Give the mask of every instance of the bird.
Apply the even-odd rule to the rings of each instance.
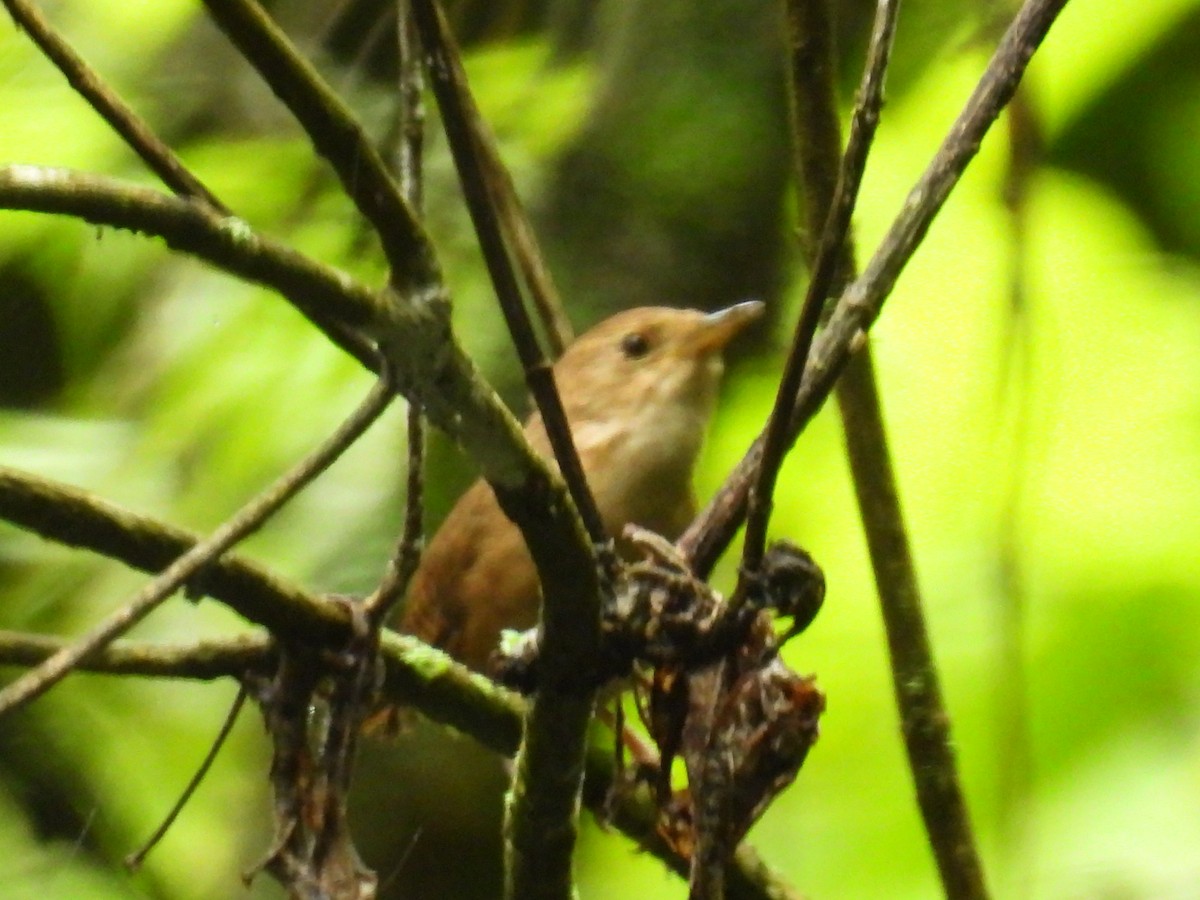
[[[751,299],[711,313],[672,307],[642,307],[624,310],[602,321],[573,341],[552,368],[576,450],[607,534],[618,537],[629,524],[675,539],[697,511],[692,476],[715,408],[723,366],[723,351],[733,338],[764,312],[762,302]],[[490,486],[481,478],[466,491],[431,538],[411,581],[398,629],[440,649],[473,670],[486,674],[503,630],[525,630],[537,624],[541,598],[536,569],[519,530],[503,513]],[[524,424],[524,434],[535,451],[552,463],[552,454],[542,418],[535,411]]]

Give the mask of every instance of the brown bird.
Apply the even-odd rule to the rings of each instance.
[[[674,539],[696,512],[692,475],[715,404],[723,365],[721,352],[733,337],[762,313],[763,304],[750,300],[708,315],[694,310],[653,307],[630,309],[602,322],[574,341],[554,367],[555,378],[581,461],[607,532],[618,537],[626,525],[635,524]],[[503,629],[527,629],[537,622],[541,594],[536,571],[519,530],[503,514],[488,483],[480,479],[463,495],[428,545],[412,581],[400,629],[438,647],[476,671],[485,671]],[[551,450],[540,415],[534,413],[525,425],[525,434],[535,450],[550,460]]]

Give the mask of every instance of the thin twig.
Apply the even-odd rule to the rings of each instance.
[[[217,735],[201,763],[172,808],[152,834],[140,848],[124,857],[124,865],[131,871],[136,871],[140,868],[149,852],[160,842],[206,776],[237,721],[247,697],[247,692],[244,686],[240,686],[237,694],[227,714]]]
[[[790,430],[791,413],[801,384],[808,355],[830,291],[838,285],[839,273],[846,255],[846,240],[867,158],[883,102],[884,83],[899,7],[899,0],[880,0],[851,126],[850,139],[842,159],[834,196],[816,209],[810,209],[810,217],[823,209],[825,222],[814,258],[810,258],[810,279],[791,348],[763,438],[763,450],[756,481],[750,493],[742,561],[743,572],[752,573],[758,569],[764,551],[774,489],[783,460],[792,442]],[[788,18],[793,24],[801,13],[793,12]],[[807,197],[811,208],[819,199]],[[795,77],[799,67],[790,67]],[[803,0],[791,0],[790,7]]]
[[[46,539],[68,546],[90,550],[145,572],[159,573],[201,540],[202,536],[104,501],[81,489],[0,465],[0,518]],[[314,596],[274,575],[263,567],[228,553],[204,573],[206,594],[221,601],[249,621],[259,624],[281,639],[316,642],[343,642],[350,625],[347,610]]]
[[[528,543],[542,579],[543,680],[528,717],[505,817],[505,896],[511,898],[565,898],[573,895],[572,857],[577,835],[577,813],[583,777],[587,727],[594,711],[595,681],[587,676],[598,664],[600,645],[600,596],[617,563],[579,460],[550,365],[538,343],[506,250],[477,135],[465,99],[469,91],[459,66],[457,50],[433,0],[414,0],[413,9],[429,64],[428,71],[477,237],[510,333],[575,509],[565,511],[568,517],[576,515],[592,545],[585,556],[571,539],[562,542],[562,552],[545,543]],[[521,510],[499,489],[496,497],[508,514]],[[563,576],[556,584],[545,577],[558,571]]]
[[[430,719],[469,734],[483,746],[508,757],[515,753],[521,736],[522,701],[484,676],[478,675],[414,638],[385,630],[379,643],[384,672],[381,697],[416,708]],[[224,638],[182,643],[116,640],[82,662],[79,671],[91,674],[210,681],[227,677],[241,680],[248,675],[270,676],[278,667],[277,641],[269,635],[255,632]],[[285,616],[296,610],[296,596],[326,613],[326,618],[301,619],[288,638],[310,646],[336,648],[338,635],[344,640],[351,632],[348,623],[335,620],[335,613],[347,613],[346,606],[322,600],[283,580],[271,580],[265,592],[278,591],[272,602],[278,605],[278,615]],[[69,645],[63,638],[0,630],[0,666],[33,667]],[[127,535],[130,545],[147,537],[135,531]],[[239,604],[213,596],[236,610]]]
[[[977,151],[979,143],[1010,98],[1031,57],[1068,0],[1027,0],[1006,32],[977,87],[921,178],[910,192],[902,208],[867,267],[840,297],[828,324],[814,344],[793,412],[791,436],[798,435],[832,390],[847,361],[882,308],[895,283],[955,184]],[[677,543],[697,574],[707,574],[744,519],[750,486],[761,458],[761,439],[754,443],[712,500]]]
[[[413,12],[429,62],[429,78],[442,114],[443,123],[478,240],[497,296],[535,404],[541,414],[553,452],[591,541],[599,547],[608,539],[574,444],[549,361],[542,351],[524,304],[516,276],[509,259],[496,208],[495,191],[491,190],[483,147],[486,141],[478,135],[479,117],[469,93],[456,47],[434,0],[413,0]]]
[[[423,207],[423,153],[424,139],[423,70],[419,57],[420,45],[409,0],[398,0],[396,33],[399,73],[397,89],[396,132],[399,138],[395,154],[396,172],[406,200],[420,215]],[[424,529],[424,479],[425,441],[423,418],[418,404],[410,402],[407,411],[407,441],[408,453],[405,515],[401,536],[389,562],[383,580],[375,592],[364,601],[364,612],[371,627],[378,630],[388,618],[391,611],[404,595],[420,561]]]
[[[498,754],[510,756],[516,751],[521,735],[522,703],[486,678],[471,672],[413,638],[384,631],[380,654],[385,670],[382,698],[411,705],[432,718],[463,732]],[[224,677],[241,678],[248,670],[268,677],[278,663],[275,643],[267,634],[248,634],[176,645],[118,639],[83,664],[83,669],[98,674],[208,680]],[[687,875],[687,861],[673,852],[654,834],[657,806],[632,792],[619,792],[617,808],[608,810],[617,828],[680,875]],[[729,878],[729,900],[795,900],[781,876],[765,867],[749,845],[742,844]],[[34,665],[66,645],[61,639],[0,630],[0,665]],[[597,746],[588,753],[586,805],[603,815],[613,774],[612,753]],[[306,625],[293,635],[299,640],[320,644],[329,640],[330,635]],[[277,601],[284,610],[291,608],[291,595],[281,589]],[[149,536],[137,530],[128,535],[131,548]],[[331,603],[323,606],[330,611],[344,608]],[[315,596],[310,602],[322,605]]]
[[[63,73],[69,83],[165,184],[178,195],[198,199],[222,214],[229,215],[230,211],[178,158],[168,146],[157,137],[149,127],[87,63],[44,17],[35,5],[24,0],[2,0],[17,26],[25,31],[48,59]]]
[[[404,596],[409,583],[419,564],[423,541],[423,495],[424,433],[423,420],[418,406],[410,405],[407,412],[408,460],[405,516],[401,537],[391,558],[381,584],[364,602],[364,610],[369,620],[378,626],[386,621],[395,605]]]
[[[515,258],[553,357],[558,358],[574,339],[574,329],[565,309],[551,272],[542,253],[533,227],[510,172],[500,156],[495,136],[487,122],[481,115],[469,90],[464,90],[462,95],[467,112],[473,123],[486,185],[491,196],[506,240]],[[460,62],[458,70],[462,86],[467,84]],[[439,23],[445,28],[445,17],[439,17]]]
[[[379,879],[379,895],[390,895],[390,890],[403,871],[424,833],[425,826],[421,825],[416,828],[388,873]]]
[[[383,295],[357,282],[343,272],[310,259],[280,243],[255,232],[243,220],[219,214],[207,206],[113,178],[64,169],[23,165],[0,166],[0,208],[21,209],[74,216],[91,223],[126,229],[162,238],[173,249],[194,255],[230,273],[279,291],[332,340],[374,372],[379,366],[377,353],[365,360],[357,347],[346,343],[343,333],[329,329],[332,321],[355,331],[366,330],[389,313]]]
[[[952,748],[949,716],[942,697],[922,611],[923,605],[896,488],[869,345],[865,343],[847,366],[836,388],[844,426],[847,449],[888,636],[895,693],[921,812],[947,896],[983,898],[988,895]],[[833,78],[819,76],[834,69],[828,0],[797,0],[788,5],[792,47],[803,46],[804,30],[825,32],[807,43],[822,48],[829,58],[819,61],[793,59],[791,87],[796,97],[794,107],[815,113],[811,119],[796,117],[793,122],[810,231],[832,205],[827,223],[834,221],[848,167],[857,166],[858,177],[881,106],[885,55],[879,52],[882,35],[889,42],[899,5],[898,0],[880,0],[863,84],[858,95],[837,191],[831,196],[825,174],[841,153]],[[840,287],[855,274],[852,243],[841,241],[837,279]],[[816,254],[815,268],[832,259],[828,226]]]
[[[989,895],[954,751],[949,713],[945,703],[923,612],[923,603],[892,469],[870,355],[860,354],[847,368],[838,391],[847,449],[887,637],[893,684],[900,724],[921,815],[945,894],[966,900],[985,900]]]
[[[248,671],[267,672],[273,664],[273,643],[269,635],[257,633],[184,643],[164,643],[124,640],[116,640],[80,664],[79,670],[99,674],[204,680],[239,676]],[[0,630],[0,665],[33,667],[67,646],[62,638]]]
[[[385,376],[378,381],[366,398],[345,422],[312,453],[261,494],[252,500],[210,536],[182,555],[124,606],[116,611],[72,645],[59,652],[0,691],[0,716],[38,697],[67,675],[84,659],[131,628],[177,590],[220,557],[229,548],[260,528],[265,521],[298,492],[332,464],[384,411],[394,396],[394,384]]]
[[[202,259],[230,273],[274,289],[336,341],[339,336],[323,328],[330,318],[378,339],[392,365],[398,391],[419,404],[427,417],[468,452],[492,485],[522,507],[509,506],[529,543],[553,543],[580,530],[578,525],[564,529],[559,522],[573,517],[562,510],[569,505],[564,489],[523,437],[518,423],[453,337],[445,305],[434,302],[400,303],[393,289],[372,290],[343,272],[317,262],[251,229],[244,221],[215,215],[208,207],[114,179],[60,169],[21,165],[0,167],[0,207],[71,215],[95,224],[123,228],[163,238],[170,247]],[[574,556],[563,547],[561,561],[565,572]]]
[[[431,242],[367,134],[353,114],[258,4],[250,0],[203,0],[215,21],[301,124],[317,152],[331,164],[349,198],[374,227],[392,270],[393,284],[421,293],[441,284],[440,270]]]
[[[485,121],[480,119],[480,139],[484,160],[492,174],[488,180],[506,237],[516,259],[553,356],[558,358],[574,339],[574,330],[561,299],[551,273],[541,253],[534,230],[509,171],[501,162],[493,136]]]
[[[17,25],[25,30],[41,50],[62,72],[73,87],[168,187],[178,195],[207,204],[217,215],[232,216],[231,212],[120,97],[76,52],[33,5],[25,0],[3,0]],[[346,349],[370,370],[379,372],[380,362],[374,347],[359,334],[335,321],[325,318],[319,323],[325,332],[337,335],[336,343]]]
[[[553,356],[560,356],[573,339],[573,329],[538,244],[534,230],[515,186],[511,173],[499,154],[494,133],[480,112],[470,89],[458,53],[451,53],[448,58],[453,69],[452,78],[466,119],[474,136],[482,180],[489,193],[506,240],[515,257],[531,299],[539,317]],[[442,45],[454,48],[454,39],[444,16],[437,16]]]

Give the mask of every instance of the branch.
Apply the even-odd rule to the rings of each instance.
[[[247,689],[244,684],[239,687],[237,695],[206,755],[171,808],[148,838],[138,849],[126,855],[124,863],[128,871],[135,872],[141,867],[149,853],[160,843],[192,797],[208,773],[232,731],[240,715],[248,695]]]
[[[80,671],[112,675],[211,681],[226,677],[240,678],[247,672],[268,673],[274,664],[273,642],[267,634],[250,633],[234,637],[183,643],[163,643],[117,639],[82,661],[78,667]],[[63,639],[0,629],[0,665],[31,667],[39,665],[69,646]]]
[[[833,196],[808,195],[809,234],[821,217],[825,218],[819,244],[809,258],[810,278],[791,348],[763,436],[763,447],[757,477],[749,496],[746,533],[743,547],[742,572],[752,573],[758,569],[762,559],[776,481],[786,453],[795,440],[789,434],[791,416],[813,340],[831,290],[844,286],[844,279],[849,276],[847,238],[867,158],[882,107],[884,78],[889,60],[900,0],[880,0],[851,130],[851,140],[842,159]],[[806,13],[798,8],[806,0],[790,0],[787,5],[792,44],[800,43],[803,37],[795,33]],[[803,71],[797,61],[791,67],[793,92],[798,94]],[[826,78],[833,121],[837,119],[831,78]],[[833,66],[832,56],[818,71],[831,75]],[[832,48],[832,38],[816,38],[814,44]],[[793,129],[797,131],[808,123],[793,115]],[[830,169],[841,150],[839,145],[829,161]],[[827,114],[812,121],[827,123],[831,116]],[[793,110],[799,110],[800,101],[793,101]]]
[[[389,618],[397,603],[405,596],[409,583],[419,566],[424,538],[423,510],[425,442],[423,421],[419,408],[410,404],[406,413],[408,446],[405,511],[401,535],[389,560],[381,583],[363,602],[364,613],[373,627],[380,628]]]
[[[944,891],[947,897],[984,898],[989,896],[954,753],[950,716],[945,704],[925,622],[922,599],[898,498],[870,356],[862,355],[849,366],[838,391],[849,457],[887,636],[895,698],[918,803]]]
[[[517,191],[510,172],[501,159],[494,135],[480,112],[471,92],[459,54],[444,15],[436,15],[440,45],[445,51],[444,59],[448,62],[447,80],[461,106],[462,124],[473,136],[478,157],[479,179],[487,192],[507,242],[514,255],[554,356],[560,356],[573,339],[573,330],[537,242],[536,236]]]
[[[247,672],[269,674],[275,668],[275,639],[315,646],[343,647],[352,632],[348,605],[321,599],[231,553],[215,563],[205,576],[205,589],[209,595],[271,632],[185,644],[158,644],[117,640],[81,665],[82,670],[111,674],[210,680],[225,676],[241,679]],[[0,467],[0,517],[59,543],[90,549],[144,571],[157,572],[199,540],[198,536],[95,499],[84,492]],[[518,749],[522,728],[522,704],[516,697],[414,638],[384,630],[379,653],[384,666],[382,699],[415,707],[431,719],[464,732],[497,753],[510,756]],[[0,665],[36,665],[65,646],[62,640],[0,631]],[[745,886],[744,900],[779,898],[779,878],[752,861],[752,853],[743,847],[730,883]],[[645,828],[621,828],[638,842],[649,839]],[[665,854],[661,857],[677,870],[686,869],[686,861]],[[657,845],[650,839],[647,848],[659,855]],[[601,800],[588,804],[603,813]]]
[[[0,465],[0,518],[55,542],[90,550],[148,572],[160,572],[201,539],[195,534],[127,510],[84,491]],[[351,626],[346,611],[274,576],[260,566],[230,554],[215,562],[205,574],[203,587],[207,595],[218,598],[248,620],[262,625],[279,638],[323,642],[344,640]]]
[[[195,175],[188,170],[168,146],[158,138],[144,121],[103,80],[53,27],[34,4],[21,0],[2,0],[17,27],[25,31],[42,52],[62,73],[70,84],[168,187],[178,195],[198,199],[226,216],[231,213],[221,202]]]
[[[392,271],[393,285],[419,293],[441,290],[441,273],[431,242],[388,170],[381,156],[352,113],[259,5],[251,0],[203,0],[214,20],[299,122],[318,153],[329,162],[349,197],[378,234]]]
[[[922,611],[923,605],[896,488],[869,345],[863,344],[836,386],[849,457],[888,637],[895,695],[920,809],[947,896],[986,898],[987,890],[952,749],[949,716],[943,700]],[[899,0],[881,0],[838,183],[831,195],[826,175],[842,152],[832,77],[818,77],[834,69],[827,0],[796,0],[788,4],[792,46],[809,51],[794,53],[791,67],[794,108],[811,113],[811,118],[795,116],[793,126],[810,233],[819,222],[823,210],[830,209],[819,248],[809,247],[815,283],[823,270],[829,282],[836,264],[842,282],[854,276],[853,249],[848,239],[850,203],[845,200],[848,180],[856,189],[882,104],[883,77]],[[813,48],[820,48],[826,58],[811,60]]]
[[[220,214],[207,206],[111,178],[62,169],[22,165],[0,167],[0,208],[70,215],[97,225],[105,225],[162,238],[172,249],[193,255],[235,276],[276,289],[343,348],[338,335],[331,334],[319,320],[335,319],[352,328],[367,330],[371,323],[389,315],[383,297],[337,270],[314,261],[269,238],[257,234],[242,220]]]
[[[459,54],[435,0],[413,0],[414,17],[429,58],[429,77],[442,114],[443,123],[469,210],[492,283],[525,374],[526,381],[542,418],[554,455],[594,545],[608,540],[578,457],[548,359],[542,351],[522,299],[520,288],[505,245],[493,191],[479,116],[465,78]]]
[[[93,551],[146,572],[159,572],[201,540],[198,535],[98,499],[84,491],[0,466],[0,518],[55,542]],[[413,638],[385,633],[382,641],[388,689],[398,699],[415,706],[432,719],[465,730],[496,751],[513,753],[521,732],[513,700],[488,679],[473,673]],[[344,647],[353,629],[348,605],[321,598],[232,553],[214,563],[204,576],[204,591],[250,621],[265,628],[274,639],[303,645]],[[237,638],[232,646],[203,642],[196,645],[195,660],[182,648],[166,648],[161,658],[140,652],[150,645],[119,641],[84,666],[96,671],[122,671],[115,666],[128,666],[131,674],[211,678],[257,670],[272,660],[259,656],[268,646],[266,637]],[[0,661],[37,663],[47,648],[61,648],[62,642],[34,639],[11,658],[0,639]]]
[[[1027,0],[1006,32],[977,87],[927,169],[910,192],[900,212],[863,273],[843,293],[825,330],[813,346],[792,414],[790,433],[793,441],[824,402],[863,335],[877,317],[905,265],[912,256],[940,208],[977,151],[980,142],[1017,87],[1029,61],[1067,0]],[[762,457],[762,437],[754,443],[713,499],[678,541],[678,546],[700,576],[707,574],[744,519],[751,481]]]
[[[480,113],[471,93],[465,90],[461,97],[475,135],[489,190],[508,244],[512,250],[554,356],[558,357],[573,339],[573,329],[564,311],[550,272],[543,259],[532,226],[507,168],[501,160],[494,135]],[[410,99],[397,104],[397,110],[406,102],[410,105],[419,101],[419,93],[413,93],[414,79],[403,71],[409,59],[416,62],[418,39],[411,19],[411,0],[397,0],[397,22],[401,23],[397,53],[401,71],[398,95]],[[396,147],[406,126],[401,117],[390,124],[384,147]],[[446,36],[442,43],[454,43],[444,18],[439,16],[439,26]],[[455,80],[465,86],[467,82],[460,65],[456,65]],[[405,188],[404,194],[416,210],[420,207]],[[396,170],[404,186],[404,165],[397,165]],[[415,66],[415,85],[421,85],[420,68]]]
[[[397,28],[396,35],[399,76],[397,85],[395,135],[395,167],[402,194],[416,213],[422,214],[424,199],[424,176],[423,165],[425,110],[423,99],[424,82],[419,38],[416,32],[409,0],[397,0]]]
[[[432,719],[462,731],[496,753],[510,757],[517,749],[521,733],[521,704],[512,694],[500,689],[488,679],[470,672],[438,651],[408,637],[384,631],[380,655],[385,669],[381,699],[413,706]],[[103,675],[136,676],[210,681],[225,677],[241,680],[249,673],[269,676],[277,664],[275,642],[267,634],[249,633],[234,637],[181,643],[117,640],[81,664],[80,670]],[[599,747],[588,750],[585,803],[602,816],[608,811],[618,829],[677,873],[686,876],[687,860],[674,853],[656,833],[657,805],[633,792],[621,792],[617,809],[605,810],[614,773],[611,751]],[[744,844],[737,852],[728,887],[730,900],[796,900],[797,895]],[[33,666],[67,646],[61,639],[0,630],[0,666]]]
[[[25,30],[50,61],[58,67],[69,83],[170,189],[180,196],[194,199],[209,206],[216,213],[229,217],[232,213],[182,162],[165,143],[75,51],[41,14],[34,5],[23,0],[3,0],[17,25]],[[359,334],[330,319],[317,321],[322,330],[334,337],[334,341],[370,370],[378,373],[380,366],[377,352]]]
[[[261,494],[254,498],[207,538],[197,543],[178,558],[126,605],[118,609],[80,639],[0,691],[0,717],[40,696],[64,678],[82,661],[115,638],[125,633],[195,576],[214,563],[225,551],[257,530],[289,500],[325,470],[375,422],[395,397],[391,378],[383,377],[344,423],[315,450]]]
[[[558,584],[543,581],[542,632],[542,686],[533,702],[506,810],[506,896],[512,898],[565,898],[573,896],[572,859],[577,830],[576,819],[583,778],[587,728],[595,704],[596,682],[588,677],[599,663],[601,578],[597,563],[611,576],[616,559],[602,548],[611,546],[577,453],[550,363],[540,348],[508,255],[496,207],[501,191],[489,186],[495,182],[496,160],[488,156],[487,146],[453,40],[434,0],[414,0],[412,10],[429,62],[428,73],[442,113],[443,124],[490,277],[557,462],[592,547],[561,543],[558,549],[528,544],[541,572],[551,565],[566,567]],[[513,517],[512,498],[496,492],[504,512]]]
[[[314,261],[256,232],[239,219],[222,217],[201,205],[109,178],[34,166],[0,166],[0,207],[71,215],[95,224],[127,229],[162,238],[171,248],[196,256],[238,277],[273,288],[318,325],[330,318],[379,341],[380,349],[391,364],[398,391],[419,404],[430,420],[463,447],[501,498],[530,545],[546,544],[547,553],[534,558],[545,585],[573,577],[570,563],[581,556],[579,547],[586,545],[561,483],[526,441],[519,425],[454,338],[445,306],[438,303],[401,303],[391,289],[371,290],[344,273]]]
[[[422,212],[424,191],[423,162],[425,110],[422,98],[423,81],[419,42],[408,0],[397,0],[396,38],[399,74],[395,102],[394,149],[391,155],[404,197],[415,211]],[[401,536],[390,558],[380,585],[364,602],[364,611],[371,626],[378,633],[398,603],[406,594],[410,580],[418,568],[424,539],[424,495],[425,427],[419,406],[410,402],[407,411],[407,455],[405,513]]]

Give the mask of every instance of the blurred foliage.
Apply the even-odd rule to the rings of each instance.
[[[892,442],[972,809],[997,897],[1187,897],[1200,878],[1200,566],[1200,366],[1199,1],[1153,0],[1129,16],[1079,0],[1068,7],[1030,71],[1027,99],[1039,117],[1046,154],[1032,175],[1021,246],[1003,199],[1008,149],[1002,134],[990,138],[889,301],[875,338]],[[450,4],[481,104],[532,209],[580,327],[614,307],[650,299],[708,305],[759,292],[786,323],[804,287],[792,247],[786,138],[773,3],[461,2]],[[194,528],[210,528],[321,438],[365,391],[370,380],[275,297],[174,257],[147,240],[46,217],[3,212],[0,227],[0,459]],[[204,753],[233,694],[231,687],[76,677],[0,729],[0,847],[9,861],[2,897],[230,897],[270,839],[262,729],[247,715],[197,796],[139,875],[127,876],[118,861],[156,825]],[[830,598],[819,620],[788,652],[795,668],[817,673],[830,702],[821,740],[801,775],[750,836],[764,856],[813,897],[920,898],[937,890],[899,741],[881,627],[835,419],[825,413],[805,435],[783,474],[774,528],[808,546],[827,571]],[[254,225],[371,281],[383,276],[377,253],[294,126],[191,3],[63,0],[52,15],[85,56],[167,135],[218,195]],[[364,852],[397,896],[491,897],[496,882],[502,767],[468,742],[430,729],[365,752],[355,805]],[[857,220],[864,254],[883,232],[981,71],[996,7],[929,0],[902,15],[895,74]],[[244,549],[316,589],[368,590],[400,525],[404,448],[401,410],[396,410]],[[76,167],[150,182],[138,163],[20,34],[0,35],[0,160]],[[143,577],[0,526],[2,626],[72,635],[131,595]],[[431,137],[429,219],[443,256],[464,341],[515,404],[522,394],[440,140]],[[337,6],[277,2],[273,7],[380,135],[389,112],[386,54],[371,63],[335,25],[366,2]],[[708,495],[762,423],[770,404],[784,336],[783,324],[736,364],[698,482]],[[682,896],[680,881],[589,821],[578,862],[582,896]],[[216,604],[173,602],[137,629],[137,637],[175,639],[237,631],[238,620]],[[440,444],[430,473],[430,522],[436,522],[471,472]],[[863,45],[864,2],[839,4],[848,86]],[[1027,301],[1014,309],[1009,284],[1015,251],[1025,264]],[[1019,669],[1009,665],[1013,599],[1020,599]],[[278,894],[260,877],[246,896]]]

